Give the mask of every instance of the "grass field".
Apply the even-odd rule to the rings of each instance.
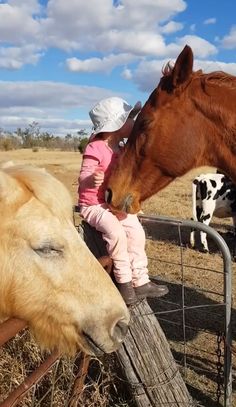
[[[222,301],[213,293],[207,292],[210,290],[222,293],[222,258],[214,243],[210,242],[211,254],[204,254],[186,247],[180,250],[178,239],[178,232],[177,228],[157,225],[146,230],[147,234],[147,251],[149,258],[149,264],[150,274],[159,276],[169,282],[170,292],[170,303],[179,294],[181,278],[181,269],[179,265],[181,258],[185,265],[185,284],[189,287],[186,293],[186,302],[200,304],[205,301],[214,302]],[[202,356],[202,351],[208,347],[212,340],[212,334],[217,327],[217,322],[222,327],[221,314],[210,316],[204,313],[196,315],[192,312],[187,316],[190,320],[185,323],[195,325],[200,330],[195,334],[187,332],[185,340],[190,345],[194,344],[194,351],[190,346],[186,351],[188,358],[196,368],[188,370],[187,382],[193,390],[193,394],[207,407],[216,406],[210,394],[215,391],[216,384],[213,376],[208,373],[204,374],[204,370],[207,365],[215,364],[216,360],[208,361]],[[65,184],[72,194],[74,204],[77,200],[78,176],[81,163],[81,155],[77,152],[68,152],[40,150],[36,152],[29,150],[18,150],[6,152],[0,152],[0,162],[10,160],[20,164],[24,163],[37,165],[46,169]],[[192,215],[191,184],[193,177],[203,172],[216,171],[208,167],[194,170],[183,177],[175,180],[170,186],[148,200],[143,205],[144,214],[164,215],[180,219],[190,219]],[[173,333],[173,327],[164,321],[163,327],[170,343],[174,354],[177,360],[182,360],[182,339],[177,329]],[[231,220],[213,218],[212,226],[226,238],[231,250],[234,242],[225,233],[231,229]],[[236,285],[234,278],[236,264],[233,263],[233,285],[232,300],[235,305]],[[236,313],[233,307],[233,339],[235,340]],[[189,236],[188,232],[183,232],[183,244],[188,244]],[[197,293],[198,287],[207,291],[205,295]],[[160,312],[164,306],[161,302],[155,305]],[[200,332],[201,329],[209,332],[210,337]],[[219,275],[209,270],[220,270]],[[217,342],[212,342],[213,353]],[[236,406],[235,398],[232,406]],[[198,346],[199,352],[195,351]],[[209,396],[204,397],[207,392]]]

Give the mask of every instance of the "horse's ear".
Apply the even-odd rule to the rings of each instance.
[[[5,172],[0,170],[0,203],[3,202],[6,204],[9,204],[13,202],[22,194],[22,190],[20,187],[18,182],[12,177]]]
[[[175,63],[172,73],[172,83],[174,87],[176,87],[187,81],[192,73],[193,67],[193,53],[191,48],[190,48],[187,44],[179,55]]]

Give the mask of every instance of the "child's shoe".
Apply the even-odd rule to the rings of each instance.
[[[147,283],[141,286],[137,287],[134,288],[136,295],[139,299],[146,298],[144,297],[153,298],[160,297],[166,295],[169,291],[167,286],[166,285],[162,285],[154,284],[156,283],[150,281],[150,282]]]
[[[125,283],[117,283],[117,287],[127,306],[136,304],[139,300],[136,295],[134,287],[132,285],[132,281]]]

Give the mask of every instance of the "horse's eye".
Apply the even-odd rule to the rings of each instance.
[[[139,155],[142,157],[145,157],[146,153],[145,152],[145,146],[142,146],[139,151]]]
[[[39,256],[48,258],[51,257],[55,257],[62,256],[63,254],[63,249],[61,246],[60,248],[49,245],[44,245],[46,246],[43,246],[36,248],[33,249]]]

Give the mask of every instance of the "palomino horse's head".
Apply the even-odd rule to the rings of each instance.
[[[193,72],[193,54],[190,46],[186,46],[178,57],[173,67],[168,64],[163,71],[163,75],[157,87],[152,93],[140,112],[124,151],[111,175],[106,193],[107,201],[114,210],[123,211],[133,213],[138,212],[140,208],[140,203],[166,186],[177,177],[183,175],[192,168],[202,165],[208,165],[217,166],[224,169],[226,164],[233,161],[226,158],[223,162],[224,147],[220,151],[219,142],[222,146],[222,135],[226,133],[228,127],[231,133],[236,128],[234,108],[236,100],[235,86],[232,82],[234,77],[220,72],[209,74],[203,74],[202,71]],[[228,134],[226,138],[229,144],[233,145]],[[235,180],[236,178],[236,162],[235,164]],[[230,174],[230,169],[225,170]]]
[[[1,235],[0,256],[0,318],[17,317],[25,320],[33,331],[41,346],[50,349],[56,348],[65,353],[74,353],[78,347],[89,353],[112,352],[120,345],[127,331],[129,316],[126,306],[110,278],[82,240],[72,222],[72,203],[68,192],[60,182],[43,170],[36,168],[20,166],[14,166],[0,170],[0,231]]]

